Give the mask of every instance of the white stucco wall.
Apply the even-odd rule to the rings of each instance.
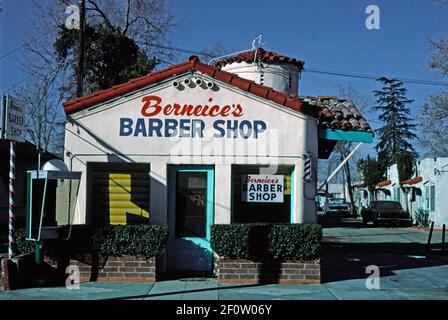
[[[213,89],[198,86],[174,88],[172,84],[174,80],[182,81],[187,75],[179,76],[100,105],[74,114],[66,125],[65,149],[66,153],[65,161],[71,170],[83,172],[76,212],[75,223],[85,223],[88,206],[86,171],[87,162],[124,162],[149,163],[151,182],[150,218],[153,223],[167,224],[167,164],[190,164],[215,165],[215,223],[230,223],[231,211],[231,184],[232,164],[287,165],[295,168],[294,188],[295,192],[295,205],[293,209],[294,222],[315,222],[315,204],[314,200],[318,150],[317,123],[315,119],[263,99],[198,73],[204,82],[212,80],[215,84]],[[221,106],[239,104],[244,112],[240,117],[219,117],[167,116],[160,114],[155,117],[162,119],[200,119],[205,123],[204,137],[167,138],[163,137],[120,136],[120,118],[146,118],[141,116],[142,98],[149,95],[161,97],[162,101],[161,105],[178,103],[195,105],[216,104]],[[265,122],[267,130],[259,134],[258,138],[211,138],[216,131],[211,129],[215,120],[225,120],[252,121],[257,120]],[[303,183],[303,154],[307,151],[312,153],[314,178],[312,183]],[[227,146],[222,152],[222,142]],[[175,156],[183,150],[182,156]],[[227,150],[233,147],[233,153]],[[246,150],[240,149],[246,145]],[[219,157],[224,152],[225,157]]]
[[[222,67],[222,70],[236,74],[241,77],[251,80],[257,83],[274,89],[275,90],[293,95],[298,95],[300,74],[297,66],[291,64],[281,63],[263,63],[259,64],[255,63],[239,62],[233,62]]]
[[[416,171],[416,176],[422,176],[422,182],[412,185],[413,187],[418,188],[422,191],[422,195],[416,197],[416,201],[411,202],[411,194],[406,194],[401,191],[401,197],[400,201],[403,207],[408,209],[408,210],[413,216],[416,210],[420,208],[424,209],[424,207],[426,187],[435,186],[435,206],[433,211],[430,211],[430,219],[435,222],[435,226],[439,227],[444,224],[448,224],[448,198],[446,195],[446,191],[448,187],[448,158],[426,158],[417,162]],[[391,191],[391,197],[386,199],[394,199],[394,190],[399,184],[397,165],[395,164],[388,168],[387,177],[391,180],[392,184],[383,188],[387,189]]]

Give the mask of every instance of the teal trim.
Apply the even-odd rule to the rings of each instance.
[[[294,223],[294,214],[295,196],[295,187],[294,189],[295,183],[295,169],[294,167],[291,173],[291,189],[290,208],[290,223]]]
[[[329,140],[348,141],[357,142],[373,143],[373,136],[374,136],[372,132],[358,131],[347,131],[336,129],[335,130],[331,129],[319,129],[319,138]]]
[[[195,244],[205,249],[211,253],[214,253],[210,245],[211,233],[211,226],[214,220],[214,185],[215,187],[214,178],[214,168],[207,166],[191,166],[187,167],[179,167],[174,171],[181,172],[203,172],[207,173],[207,183],[206,206],[206,216],[207,214],[206,223],[206,238],[192,237],[182,237],[182,238]]]

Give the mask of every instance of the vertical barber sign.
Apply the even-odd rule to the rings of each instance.
[[[15,141],[24,142],[25,140],[25,113],[24,106],[16,99],[10,96],[2,96],[1,103],[2,101],[2,106],[0,110],[0,138],[5,139],[10,141],[10,160],[9,183],[9,205],[8,216],[9,220],[8,249],[8,253],[10,258],[14,256],[15,250],[15,226],[14,228],[15,216],[14,210],[15,202]]]
[[[2,102],[0,127],[2,134],[1,138],[12,141],[24,142],[25,140],[26,127],[25,122],[25,112],[23,104],[17,99],[13,97],[9,96],[2,96]]]

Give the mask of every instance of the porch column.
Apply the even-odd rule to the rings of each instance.
[[[214,223],[217,224],[231,224],[231,214],[232,192],[232,166],[229,164],[221,164],[215,166],[215,201],[214,212],[215,216]]]
[[[154,161],[150,163],[150,220],[152,224],[158,224],[168,226],[168,221],[167,214],[168,216],[167,182],[167,164],[164,162]]]
[[[294,205],[293,212],[292,223],[313,223],[317,221],[316,216],[316,205],[315,201],[316,189],[316,181],[317,177],[313,169],[313,181],[309,183],[305,183],[303,180],[303,165],[304,161],[302,160],[295,165],[294,171],[295,169],[294,180]]]

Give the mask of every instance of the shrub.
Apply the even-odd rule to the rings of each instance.
[[[421,208],[420,208],[415,211],[415,221],[417,226],[422,227],[429,227],[430,225],[430,214],[428,210],[425,210]]]
[[[22,254],[33,253],[35,249],[35,242],[33,241],[26,240],[25,234],[25,230],[21,229],[20,229],[16,231],[16,253],[18,254]]]
[[[262,258],[260,256],[268,252],[262,249],[267,247],[267,235],[271,226],[270,224],[222,224],[218,225],[212,225],[211,232],[211,246],[218,255],[233,258],[240,258],[249,259]]]
[[[168,232],[166,227],[159,225],[112,225],[102,226],[80,225],[72,225],[71,235],[69,240],[53,240],[45,241],[44,251],[47,256],[56,257],[61,255],[68,256],[73,256],[79,254],[88,254],[95,253],[102,256],[116,256],[127,255],[143,257],[150,257],[160,255],[165,249],[167,240]],[[17,232],[16,240],[18,253],[27,253],[34,252],[34,241],[29,241],[25,240],[25,234],[22,230]],[[62,226],[61,233],[68,236],[69,226]]]
[[[166,227],[159,225],[111,225],[98,228],[93,237],[93,246],[100,256],[113,256],[128,255],[144,257],[149,257],[156,256],[164,252],[166,245],[168,235],[168,231]]]
[[[320,243],[322,236],[321,226],[315,224],[229,224],[225,225],[213,225],[211,232],[211,246],[218,255],[231,258],[240,258],[252,260],[275,260],[279,261],[298,260],[306,260],[318,257],[320,252]]]
[[[308,260],[319,256],[322,236],[322,230],[319,224],[278,224],[273,226],[269,236],[270,244],[269,250],[272,257],[277,260]]]

